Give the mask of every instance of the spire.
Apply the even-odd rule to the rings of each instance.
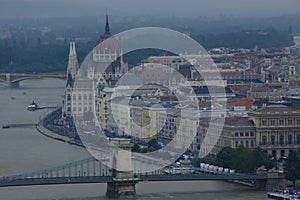
[[[111,34],[110,31],[108,19],[108,12],[106,9],[106,20],[105,31],[105,35],[109,35],[108,34],[110,35]]]
[[[72,41],[71,39],[69,50],[69,61],[71,56],[72,58],[73,48]]]
[[[106,9],[106,18],[105,31],[103,35],[101,36],[100,41],[100,42],[110,37],[111,37],[110,29],[109,24],[108,16],[108,12]]]
[[[76,52],[76,48],[74,39],[73,38],[70,42],[70,45],[69,56],[67,70],[68,82],[69,82],[76,79],[75,78],[77,74],[78,68],[79,68],[77,56]],[[73,84],[71,83],[66,83],[71,85]]]

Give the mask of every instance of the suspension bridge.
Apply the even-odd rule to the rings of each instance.
[[[107,191],[106,195],[109,197],[117,198],[121,196],[135,195],[135,184],[140,182],[161,181],[241,181],[247,181],[252,183],[252,187],[262,190],[265,190],[268,182],[271,178],[274,185],[274,180],[280,180],[278,176],[272,178],[266,173],[245,174],[237,173],[232,174],[228,173],[220,173],[216,174],[210,173],[205,173],[201,172],[200,168],[194,168],[192,173],[188,173],[184,171],[174,174],[167,174],[164,169],[154,171],[146,173],[130,173],[130,176],[119,176],[111,169],[108,166],[109,159],[97,160],[92,157],[81,160],[59,166],[33,172],[13,176],[9,176],[0,178],[0,187],[10,187],[23,186],[42,185],[65,184],[75,184],[98,183],[107,183]],[[120,174],[124,172],[116,172]]]

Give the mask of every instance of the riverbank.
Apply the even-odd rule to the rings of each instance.
[[[50,113],[41,119],[37,125],[36,126],[37,131],[43,135],[50,138],[63,142],[67,142],[71,139],[69,138],[61,135],[46,128],[45,125],[46,121],[48,121],[48,120],[58,109]],[[60,107],[59,109],[61,109]]]

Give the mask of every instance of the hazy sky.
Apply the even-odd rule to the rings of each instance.
[[[0,17],[32,17],[30,16],[39,17],[66,16],[100,16],[107,7],[112,15],[127,16],[145,15],[146,16],[150,15],[153,16],[158,15],[187,17],[194,16],[220,16],[224,15],[241,16],[276,16],[296,13],[300,13],[300,0],[0,0]]]

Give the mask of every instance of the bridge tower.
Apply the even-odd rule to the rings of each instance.
[[[111,164],[110,174],[112,177],[112,182],[107,182],[107,189],[106,196],[109,198],[113,198],[134,197],[136,194],[135,185],[138,180],[134,178],[131,157],[131,149],[133,145],[130,143],[130,139],[118,138],[111,138],[110,140]]]
[[[267,179],[265,180],[257,180],[256,184],[256,188],[257,190],[266,191],[270,191],[279,190],[280,188],[281,182],[284,178],[284,175],[277,170],[274,169],[266,170],[264,166],[261,167],[257,169],[257,174],[263,174],[267,176]]]
[[[14,88],[19,88],[20,84],[19,86],[19,81],[14,81],[16,82],[12,81],[12,78],[10,73],[6,73],[5,75],[5,79],[4,80],[9,83],[10,83],[10,86]]]

